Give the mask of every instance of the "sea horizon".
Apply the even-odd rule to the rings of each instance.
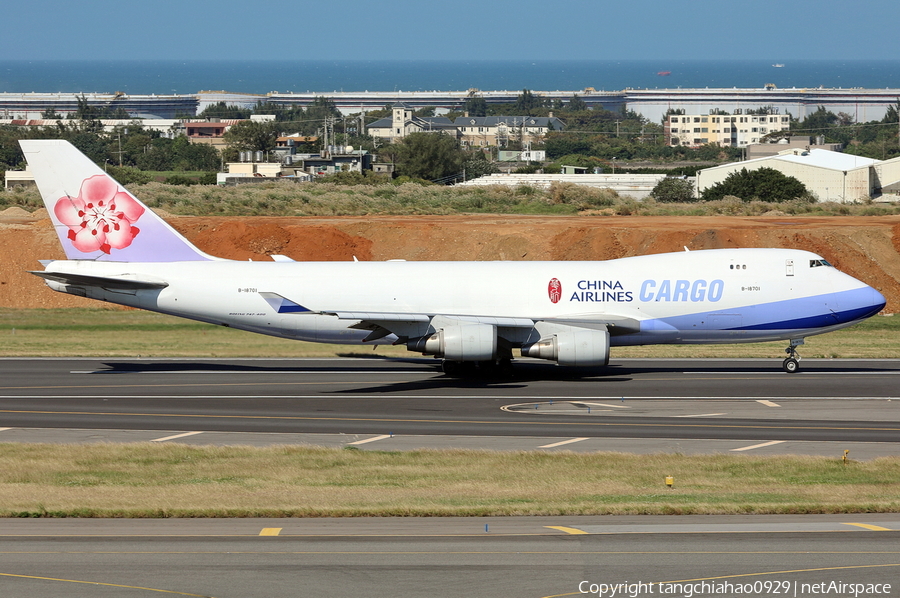
[[[722,88],[761,88],[770,84],[780,88],[835,88],[900,89],[900,60],[794,60],[775,58],[734,60],[445,60],[362,60],[348,61],[312,60],[113,60],[95,61],[73,60],[0,60],[0,93],[86,93],[169,94],[188,95],[210,90],[249,94],[276,92],[315,93],[378,91],[432,91],[497,90],[576,91],[593,88],[599,91],[618,91],[629,89]]]

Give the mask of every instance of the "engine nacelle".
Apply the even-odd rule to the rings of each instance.
[[[521,350],[523,356],[557,361],[560,365],[569,366],[604,366],[608,364],[610,343],[608,330],[597,330],[570,328],[566,330],[558,330],[550,336],[532,344],[523,346]]]
[[[485,324],[464,324],[445,326],[430,336],[412,341],[407,345],[409,349],[455,361],[487,361],[495,359],[497,354],[497,333],[496,326]]]

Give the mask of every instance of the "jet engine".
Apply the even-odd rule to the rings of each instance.
[[[433,355],[454,361],[487,361],[495,359],[497,354],[497,330],[495,325],[472,323],[460,323],[462,324],[444,326],[431,335],[412,341],[407,345],[410,350],[419,351],[427,355]]]
[[[605,329],[601,330],[585,329],[563,326],[556,326],[552,334],[542,338],[536,342],[521,347],[521,354],[525,356],[556,361],[561,365],[568,366],[604,366],[608,364],[610,343],[609,338],[609,332]]]

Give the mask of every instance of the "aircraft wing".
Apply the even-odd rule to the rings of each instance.
[[[444,315],[356,312],[321,312],[347,320],[360,320],[360,323],[350,327],[360,329],[371,329],[376,326],[393,332],[399,327],[407,327],[413,323],[431,324],[435,318],[462,322],[494,325],[501,328],[533,328],[536,323],[542,321],[588,329],[608,329],[611,335],[640,332],[640,322],[636,319],[610,314],[603,314],[574,318],[518,318],[483,316],[452,316]]]
[[[598,314],[588,317],[548,318],[540,320],[548,322],[576,327],[592,329],[598,329],[605,327],[612,336],[639,333],[641,329],[640,326],[640,321],[633,318],[615,315],[616,314]]]
[[[279,313],[331,315],[343,320],[354,320],[358,322],[348,327],[372,332],[364,339],[366,343],[393,334],[402,339],[418,338],[432,333],[434,329],[443,326],[464,323],[493,325],[499,328],[533,329],[536,323],[541,321],[578,328],[598,330],[605,329],[612,335],[640,332],[640,322],[634,319],[613,314],[587,314],[565,318],[526,318],[425,313],[379,312],[364,312],[328,310],[313,310],[275,293],[261,292],[260,295]]]
[[[60,272],[34,271],[28,272],[47,280],[69,285],[101,287],[106,289],[125,290],[160,289],[168,287],[168,283],[161,280],[139,279],[131,275],[108,277]]]
[[[534,328],[536,323],[541,321],[574,327],[597,330],[606,329],[612,336],[640,332],[640,322],[631,318],[607,314],[580,318],[522,318],[483,316],[466,316],[435,314],[374,313],[370,312],[321,312],[321,313],[334,316],[344,320],[360,320],[349,328],[373,331],[366,341],[376,340],[392,333],[399,337],[412,338],[429,334],[429,329],[452,323],[462,322],[493,325],[499,328],[516,328],[530,330]]]

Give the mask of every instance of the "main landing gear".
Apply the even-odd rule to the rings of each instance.
[[[789,355],[783,362],[783,368],[786,373],[796,373],[799,369],[799,362],[801,358],[796,349],[797,346],[804,344],[804,339],[791,339],[789,347],[785,349],[785,353]]]
[[[509,358],[501,358],[496,360],[484,361],[455,361],[444,359],[441,364],[442,370],[448,377],[455,378],[509,378],[512,374],[512,360]]]

